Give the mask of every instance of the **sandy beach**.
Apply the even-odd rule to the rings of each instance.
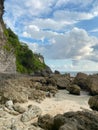
[[[70,111],[76,111],[80,110],[80,111],[84,109],[88,109],[90,110],[88,103],[88,100],[90,96],[85,92],[82,91],[80,96],[73,95],[69,94],[67,90],[59,90],[57,94],[56,93],[55,97],[47,98],[43,101],[40,103],[38,103],[34,101],[30,101],[30,100],[26,103],[21,104],[21,106],[26,107],[29,105],[35,105],[41,108],[42,112],[42,115],[47,114],[51,114],[49,115],[55,116],[56,114],[60,114]]]

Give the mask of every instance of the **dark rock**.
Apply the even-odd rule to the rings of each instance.
[[[77,73],[76,77],[74,79],[73,83],[78,85],[82,88],[80,89],[88,90],[87,83],[86,85],[86,80],[88,76],[87,74],[79,72],[80,73]]]
[[[46,130],[52,130],[53,122],[53,121],[52,117],[48,114],[47,114],[43,116],[40,116],[38,119],[38,125],[42,128]]]
[[[45,80],[47,81],[47,85],[49,85],[56,86],[56,82],[55,78],[51,77],[49,77]]]
[[[63,75],[54,75],[50,78],[54,79],[55,82],[56,80],[56,86],[60,89],[67,89],[65,88],[69,87],[70,83],[71,83],[69,78],[67,76]]]
[[[80,111],[76,112],[68,112],[64,114],[60,114],[56,115],[53,119],[49,118],[51,119],[47,121],[50,122],[50,120],[54,122],[51,123],[51,127],[48,126],[47,129],[45,129],[45,127],[44,128],[45,130],[98,130],[98,113],[90,111]],[[43,125],[41,125],[42,129],[43,127]],[[44,125],[46,126],[48,125]]]
[[[88,76],[88,77],[86,81],[86,83],[87,85],[91,95],[98,95],[98,75],[92,75]]]
[[[68,89],[69,93],[71,94],[80,95],[80,90],[81,90],[79,86],[77,85],[73,85],[75,84],[71,85]]]
[[[35,76],[40,76],[47,77],[51,75],[52,73],[52,72],[50,68],[51,67],[46,66],[45,69],[41,70],[39,70],[35,72],[34,73]]]
[[[66,120],[66,119],[63,115],[59,114],[54,117],[53,128],[55,130],[59,130],[60,127],[65,124]]]
[[[60,74],[60,73],[57,69],[56,71],[55,69],[54,74]]]
[[[90,98],[88,102],[88,103],[90,106],[90,108],[94,109],[92,110],[97,110],[98,112],[98,95],[91,97]]]

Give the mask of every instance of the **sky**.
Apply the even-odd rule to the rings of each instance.
[[[50,66],[52,70],[66,71],[98,71],[98,0],[44,0],[19,0],[21,1],[15,0],[5,0],[5,12],[3,18],[7,26],[11,28],[18,36],[20,41],[25,42],[34,53],[39,53],[43,55],[45,59],[45,63],[49,66]]]

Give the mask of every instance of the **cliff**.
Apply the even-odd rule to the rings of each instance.
[[[14,53],[14,49],[13,48],[9,51],[8,52],[6,48],[5,50],[5,46],[7,43],[7,39],[4,33],[5,28],[2,17],[4,12],[4,0],[0,0],[0,72],[5,72],[9,73],[7,72],[14,73],[16,72],[16,59]]]
[[[15,73],[17,72],[22,73],[31,74],[37,71],[47,71],[51,72],[51,69],[48,67],[47,66],[44,61],[44,57],[43,56],[39,54],[35,54],[31,51],[27,45],[28,44],[22,43],[20,42],[17,35],[9,28],[6,28],[5,24],[4,23],[2,18],[4,11],[4,0],[0,0],[0,72],[3,73]]]

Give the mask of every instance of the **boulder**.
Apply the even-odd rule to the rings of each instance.
[[[55,116],[54,119],[53,125],[53,129],[58,130],[59,130],[60,127],[65,124],[66,120],[66,118],[61,114],[59,114]]]
[[[43,116],[39,116],[38,121],[38,125],[42,128],[46,130],[52,130],[53,122],[53,121],[52,117],[48,114],[47,114]]]
[[[46,96],[44,95],[46,95],[44,91],[38,90],[32,90],[30,93],[28,98],[34,100],[39,101],[37,100],[41,101],[44,100]]]
[[[78,72],[80,73],[77,73],[76,77],[74,79],[73,83],[78,85],[82,88],[80,89],[88,90],[87,83],[86,85],[86,80],[88,77],[88,75],[84,73]]]
[[[0,83],[0,94],[2,103],[4,103],[9,100],[11,100],[15,103],[18,102],[22,103],[20,102],[24,102],[28,101],[28,92],[32,91],[31,90],[30,86],[31,87],[32,86],[32,82],[30,80],[28,76],[28,78],[24,77],[20,77],[20,75],[18,79],[18,77],[13,79],[3,79]]]
[[[50,77],[56,81],[56,86],[60,89],[67,89],[65,88],[69,87],[70,83],[70,79],[66,76],[64,75],[52,75],[54,76]]]
[[[91,95],[98,95],[98,75],[92,75],[88,76],[88,77],[86,81],[86,83],[87,85]]]
[[[7,87],[5,91],[3,91],[2,100],[4,102],[6,102],[6,100],[12,100],[14,102],[18,102],[22,103],[23,102],[27,102],[28,100],[28,95],[23,92],[19,92],[14,89],[15,88],[8,87],[8,89]]]
[[[92,108],[93,110],[97,110],[98,112],[98,95],[91,97],[90,98],[88,102],[88,103],[91,109]]]
[[[14,109],[13,108],[13,101],[11,100],[7,101],[6,100],[5,106],[10,110]]]
[[[23,113],[27,110],[25,108],[21,106],[17,103],[17,105],[16,103],[13,107],[14,110],[20,113]]]
[[[41,70],[39,70],[35,72],[34,73],[35,76],[40,76],[47,77],[51,75],[52,73],[51,69],[49,68],[51,67],[45,66],[45,69]]]
[[[60,74],[60,73],[57,69],[56,71],[55,69],[54,74]]]
[[[28,110],[22,114],[21,119],[22,122],[27,122],[35,118],[36,117],[40,116],[42,112],[40,108],[39,107],[30,105],[28,108]]]
[[[56,82],[55,78],[51,77],[47,77],[49,78],[46,78],[46,82],[47,80],[46,84],[49,85],[56,86]]]
[[[42,124],[41,127],[46,130],[98,130],[98,113],[90,111],[79,111],[77,112],[68,112],[63,114],[59,114],[57,115],[53,118],[51,120],[51,117],[49,121],[48,119],[48,122],[52,121],[53,122],[49,125],[52,127],[47,126],[49,127],[45,127],[48,125],[43,126]],[[39,123],[40,125],[40,122]]]
[[[79,86],[74,84],[72,85],[68,88],[69,93],[72,94],[76,95],[80,95],[80,90],[81,90]]]

